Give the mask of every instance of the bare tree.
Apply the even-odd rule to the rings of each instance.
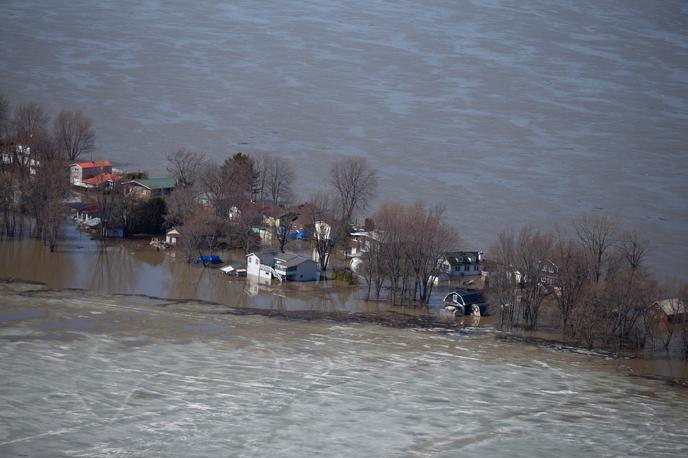
[[[514,232],[508,231],[503,231],[499,234],[497,243],[491,250],[493,258],[491,264],[489,279],[489,295],[493,303],[497,304],[499,308],[499,326],[501,330],[511,330],[515,324],[517,304],[518,299],[517,295],[518,279],[515,271],[516,255],[516,244]]]
[[[638,237],[637,233],[629,232],[622,235],[622,240],[618,248],[622,262],[621,269],[615,272],[613,277],[607,281],[611,306],[614,311],[613,331],[616,338],[616,347],[617,353],[621,351],[624,341],[630,338],[637,338],[641,335],[638,331],[639,320],[646,315],[656,296],[657,289],[656,282],[643,272],[646,249],[644,244]]]
[[[456,232],[443,221],[444,207],[427,208],[422,202],[407,206],[397,203],[385,203],[376,214],[377,230],[372,233],[363,258],[362,274],[368,286],[368,297],[374,284],[378,298],[384,280],[389,281],[389,299],[394,304],[401,304],[419,301],[424,306],[430,298],[435,280],[439,274],[445,254],[456,246],[458,239]]]
[[[556,267],[556,273],[553,277],[554,296],[559,306],[560,324],[563,336],[570,334],[569,321],[572,311],[583,298],[586,286],[589,280],[589,271],[584,251],[576,242],[562,238],[561,232],[557,229],[556,238],[552,252],[552,261]]]
[[[336,221],[334,215],[334,198],[328,193],[321,192],[315,194],[311,199],[312,204],[307,219],[313,227],[313,246],[319,262],[321,271],[326,271],[330,260],[331,255],[337,242],[337,237],[339,233]]]
[[[190,213],[181,229],[182,235],[180,242],[181,247],[185,253],[187,262],[192,262],[197,252],[199,257],[203,255],[203,248],[208,245],[209,239],[214,238],[215,231],[214,224],[216,218],[210,209],[198,207],[191,213]]]
[[[516,254],[516,266],[521,275],[521,301],[523,317],[527,328],[532,329],[537,329],[540,309],[545,298],[549,293],[548,286],[549,273],[546,264],[551,256],[552,239],[549,234],[545,234],[527,227],[521,230],[517,239]]]
[[[185,187],[178,187],[169,195],[165,197],[167,211],[164,217],[165,221],[165,226],[169,228],[175,226],[179,226],[183,225],[186,219],[199,205],[198,200],[199,194],[195,186],[187,186]]]
[[[67,210],[64,201],[69,194],[67,167],[63,161],[55,160],[43,160],[37,168],[35,174],[30,181],[23,182],[24,188],[21,193],[25,196],[25,204],[33,217],[35,224],[35,234],[43,240],[45,244],[49,246],[50,251],[54,251],[60,228],[66,218]]]
[[[370,300],[371,296],[373,286],[375,290],[375,297],[378,301],[381,295],[381,291],[387,279],[387,273],[381,240],[375,236],[378,232],[373,232],[374,236],[368,241],[368,247],[361,257],[362,265],[360,269],[360,273],[367,285],[367,291],[366,300]]]
[[[267,190],[272,201],[276,204],[281,200],[287,200],[291,195],[292,191],[291,187],[294,179],[294,172],[291,163],[286,159],[278,157],[270,157],[265,159],[267,159],[266,175]]]
[[[17,228],[17,218],[20,212],[19,201],[20,193],[19,183],[14,173],[10,170],[0,170],[0,214],[2,217],[2,225],[0,228],[0,237],[4,236],[11,237],[15,235]]]
[[[7,138],[9,135],[10,122],[11,118],[10,109],[10,100],[6,97],[2,91],[0,91],[0,149],[7,140]]]
[[[91,154],[95,146],[95,133],[92,127],[92,123],[90,119],[80,111],[61,111],[56,118],[54,122],[54,130],[53,135],[59,151],[63,158],[70,162],[74,162],[83,155]]]
[[[444,207],[438,206],[427,210],[422,203],[416,203],[406,210],[406,219],[405,223],[408,233],[405,250],[409,266],[414,275],[413,299],[416,300],[416,291],[421,304],[427,304],[432,293],[434,282],[441,270],[441,263],[446,253],[452,250],[459,242],[458,234],[444,222]]]
[[[370,168],[366,159],[361,157],[345,157],[337,160],[332,166],[330,172],[331,184],[337,195],[340,208],[340,219],[344,228],[348,226],[357,212],[365,210],[377,187],[377,175],[375,171]]]
[[[259,244],[258,237],[252,229],[261,221],[261,215],[255,205],[249,204],[242,207],[237,217],[228,224],[228,232],[234,241],[235,246],[239,246],[247,255]]]
[[[122,187],[119,183],[109,181],[103,178],[99,175],[101,177],[95,185],[95,189],[94,193],[100,221],[100,238],[103,239],[107,237],[110,229],[124,226],[123,215],[125,214],[126,202]]]
[[[299,216],[293,212],[288,212],[279,216],[273,229],[274,237],[278,244],[280,250],[283,254],[285,251],[285,246],[291,236],[294,222]]]
[[[167,155],[167,162],[168,160],[167,170],[176,177],[178,185],[181,187],[193,186],[198,179],[203,166],[205,162],[205,154],[198,152],[194,152],[181,148],[175,152]]]
[[[16,142],[21,145],[31,145],[47,136],[47,129],[48,117],[38,103],[30,103],[17,105],[14,112],[13,123]]]
[[[383,268],[384,276],[389,282],[390,301],[394,304],[398,303],[402,296],[403,282],[403,278],[406,271],[405,243],[407,243],[404,220],[404,213],[405,209],[403,205],[399,203],[384,203],[376,213],[375,220],[378,228],[377,233],[377,242],[380,251],[379,254]]]
[[[574,221],[574,228],[579,240],[585,248],[588,256],[588,260],[591,270],[591,277],[596,283],[600,281],[605,268],[605,264],[608,258],[610,249],[614,241],[614,236],[616,232],[616,223],[610,218],[604,215],[588,214]]]
[[[675,326],[677,327],[682,343],[684,355],[684,359],[688,359],[688,284],[683,283],[679,290],[677,305],[678,310],[675,316]]]

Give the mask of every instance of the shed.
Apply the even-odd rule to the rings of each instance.
[[[181,231],[179,227],[172,227],[171,229],[166,232],[166,238],[165,240],[168,245],[172,246],[176,245],[179,241],[181,239],[182,235]]]

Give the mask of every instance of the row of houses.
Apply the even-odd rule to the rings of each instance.
[[[86,190],[91,189],[105,185],[113,186],[116,182],[123,185],[125,194],[129,195],[136,198],[145,199],[157,197],[163,197],[170,194],[176,186],[176,179],[172,177],[127,180],[126,175],[123,171],[113,167],[110,161],[83,162],[74,163],[70,167],[70,182],[72,186]]]

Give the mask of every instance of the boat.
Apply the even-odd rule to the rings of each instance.
[[[464,315],[479,316],[487,314],[487,303],[484,296],[480,291],[467,289],[469,290],[459,290],[448,293],[444,298],[443,302],[445,308],[450,307],[456,307],[456,315],[460,316]]]

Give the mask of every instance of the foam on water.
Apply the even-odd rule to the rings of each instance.
[[[45,311],[5,325],[15,333],[15,341],[0,340],[0,366],[4,378],[0,390],[0,455],[52,456],[59,454],[78,456],[148,455],[165,456],[253,455],[266,456],[361,456],[420,455],[461,456],[542,455],[577,456],[582,455],[670,456],[688,453],[686,442],[688,395],[657,382],[628,378],[614,371],[603,360],[500,342],[488,333],[473,335],[420,332],[369,325],[342,326],[324,322],[293,322],[246,316],[210,316],[194,312],[161,314],[153,305],[122,306],[117,298],[68,293],[46,305],[29,304],[25,296],[0,296],[3,312],[25,309]],[[58,342],[39,338],[45,323],[68,322],[79,315],[94,325],[78,327],[79,338]],[[131,339],[146,339],[146,346],[130,346]],[[215,332],[216,326],[232,327],[230,333]],[[202,326],[211,319],[213,327]]]

